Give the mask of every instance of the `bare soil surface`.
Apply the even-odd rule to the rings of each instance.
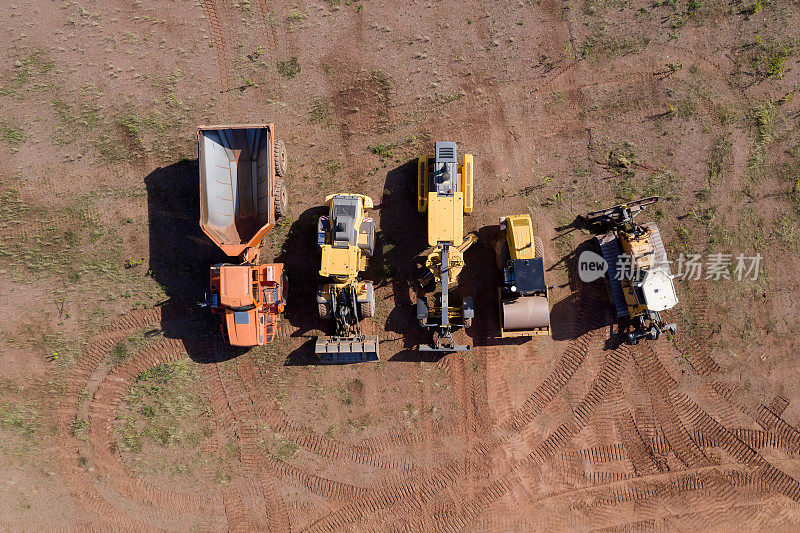
[[[118,0],[57,3],[35,0],[8,4],[0,21],[0,467],[0,524],[3,530],[470,531],[797,529],[800,519],[800,410],[797,309],[800,238],[800,11],[794,0],[568,0],[375,2],[330,0],[306,3],[235,0]],[[204,295],[209,264],[224,259],[200,230],[195,127],[199,124],[273,121],[288,150],[290,213],[264,241],[264,257],[284,262],[290,274],[290,302],[273,345],[238,352],[224,345],[210,316],[194,305]],[[592,236],[571,226],[577,214],[654,193],[662,199],[642,216],[657,221],[673,261],[685,253],[762,255],[757,279],[702,279],[678,282],[677,335],[633,347],[622,345],[602,281],[584,285],[576,276],[576,254],[592,246]],[[473,351],[429,358],[414,349],[425,338],[414,317],[416,258],[426,253],[425,220],[415,211],[415,158],[438,140],[452,140],[475,157],[475,209],[464,225],[481,239],[468,253],[459,291],[476,299],[476,322],[458,338]],[[318,253],[314,233],[324,196],[337,192],[361,192],[375,199],[379,244],[367,276],[376,283],[377,313],[364,327],[382,339],[379,364],[321,367],[313,359],[313,338],[330,327],[315,317]],[[553,338],[498,340],[497,282],[493,243],[499,216],[529,212],[542,239],[552,292]]]

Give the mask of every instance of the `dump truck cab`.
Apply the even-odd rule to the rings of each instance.
[[[229,257],[238,258],[241,264],[220,264],[210,267],[210,293],[203,304],[219,315],[222,334],[232,345],[244,347],[262,345],[272,341],[285,306],[286,277],[282,264],[259,264],[261,242],[287,210],[288,194],[283,178],[286,173],[286,152],[282,142],[275,140],[273,124],[245,124],[239,125],[201,126],[197,129],[199,169],[200,225],[205,234]]]
[[[335,335],[318,337],[315,346],[315,352],[323,363],[348,363],[378,360],[379,341],[377,336],[363,334],[360,325],[362,319],[374,316],[375,306],[373,283],[359,279],[359,274],[366,269],[368,257],[373,255],[375,243],[375,223],[366,213],[373,208],[373,200],[368,196],[350,193],[329,195],[324,201],[328,209],[328,215],[320,217],[317,227],[317,242],[321,249],[321,263],[319,272],[324,281],[319,287],[316,297],[320,318],[333,320],[335,325]]]
[[[286,279],[281,264],[263,265],[256,266],[248,265],[219,264],[211,267],[210,274],[211,297],[210,306],[222,315],[222,331],[230,345],[244,347],[262,345],[272,341],[277,330],[278,319],[284,311]]]

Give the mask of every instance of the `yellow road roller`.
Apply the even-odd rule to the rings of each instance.
[[[514,337],[550,335],[549,288],[545,281],[542,253],[543,247],[540,239],[534,235],[531,217],[527,214],[506,216],[500,219],[500,230],[495,243],[495,249],[498,268],[503,272],[503,284],[498,288],[501,337]]]

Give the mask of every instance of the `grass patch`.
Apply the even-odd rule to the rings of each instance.
[[[398,143],[380,143],[376,145],[371,145],[367,147],[370,152],[377,155],[382,159],[391,159],[395,157],[394,149],[398,146]]]
[[[610,57],[617,56],[626,55],[639,52],[650,43],[650,38],[632,39],[605,35],[601,32],[595,32],[584,41],[581,47],[581,53],[583,57],[595,61],[599,61]]]
[[[7,122],[0,122],[0,139],[12,147],[15,148],[19,146],[25,142],[27,137],[24,131],[21,127]]]
[[[78,439],[83,440],[87,440],[88,436],[89,423],[87,420],[77,416],[73,423],[72,428],[72,432]]]
[[[276,69],[279,75],[287,79],[294,79],[301,71],[301,66],[296,55],[286,60],[280,60],[277,62]]]
[[[21,199],[18,190],[12,187],[4,187],[0,182],[0,272],[11,271],[13,279],[20,281],[29,281],[43,277],[58,278],[71,282],[79,280],[84,274],[93,273],[109,276],[121,273],[120,240],[114,228],[102,228],[90,194],[74,198],[70,204],[54,208],[29,203]]]
[[[710,190],[712,183],[723,177],[726,170],[730,165],[731,161],[732,142],[728,133],[718,136],[711,147],[711,154],[708,163],[708,187]]]
[[[786,71],[786,62],[793,52],[793,47],[786,45],[776,45],[768,49],[765,59],[766,67],[766,76],[779,79],[783,78]]]
[[[122,448],[135,453],[141,451],[144,442],[148,441],[163,447],[178,445],[195,446],[202,440],[211,434],[211,429],[200,423],[200,417],[209,412],[195,392],[196,380],[195,366],[188,357],[180,360],[161,364],[140,374],[124,399],[124,404],[117,421],[116,432]]]
[[[295,442],[290,439],[275,435],[275,458],[281,461],[285,461],[296,456],[299,447]]]
[[[776,221],[775,229],[775,233],[784,244],[791,248],[800,248],[800,228],[798,228],[798,222],[796,217],[789,213],[786,213]]]
[[[140,331],[133,335],[116,343],[112,348],[109,355],[109,360],[112,366],[117,366],[124,363],[133,355],[134,355],[150,344],[155,339],[161,337],[163,333],[160,328],[154,326]]]
[[[55,63],[46,57],[45,51],[38,50],[29,53],[16,59],[14,66],[0,81],[0,96],[9,96],[18,100],[23,100],[33,92],[37,92],[54,89],[55,84],[50,74],[55,69]],[[14,57],[13,53],[9,55]]]
[[[309,112],[309,120],[310,124],[327,125],[331,124],[330,113],[330,103],[326,100],[317,99],[312,102]]]
[[[17,404],[4,402],[0,404],[0,427],[14,431],[28,437],[34,436],[38,430],[39,426],[39,418],[38,411],[34,404]]]
[[[772,141],[775,121],[777,117],[777,108],[772,102],[766,102],[751,109],[749,113],[749,117],[756,133],[756,141],[760,143],[768,143]]]
[[[766,178],[768,173],[768,166],[766,160],[766,147],[774,140],[775,122],[778,115],[776,106],[770,102],[765,103],[754,107],[749,111],[748,116],[755,134],[755,139],[745,172],[745,176],[749,181],[754,182]]]

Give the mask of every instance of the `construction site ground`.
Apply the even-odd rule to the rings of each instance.
[[[800,223],[800,9],[794,0],[611,0],[429,1],[320,0],[309,3],[257,0],[19,0],[5,6],[0,30],[0,530],[437,531],[796,529],[800,521],[800,392],[797,386]],[[199,229],[196,125],[272,122],[288,149],[290,213],[263,242],[263,259],[284,261],[290,277],[287,313],[274,344],[245,351],[226,346],[202,301],[210,264],[225,260]],[[761,256],[757,280],[729,268],[677,282],[676,335],[634,346],[622,345],[603,282],[581,283],[575,257],[595,247],[590,234],[571,225],[578,214],[654,193],[662,198],[641,217],[657,223],[672,261],[684,254]],[[456,341],[473,345],[471,353],[422,354],[414,348],[426,339],[414,316],[418,258],[426,253],[425,220],[415,209],[415,157],[448,139],[475,157],[475,206],[464,227],[480,237],[468,252],[458,291],[475,299],[476,320]],[[318,254],[315,231],[324,196],[338,192],[368,193],[375,201],[379,244],[366,276],[376,283],[377,316],[364,322],[364,332],[381,336],[380,363],[331,367],[314,364],[313,339],[332,327],[316,318]],[[498,339],[497,271],[492,242],[500,216],[530,212],[543,243],[546,272],[552,291],[552,338]]]

